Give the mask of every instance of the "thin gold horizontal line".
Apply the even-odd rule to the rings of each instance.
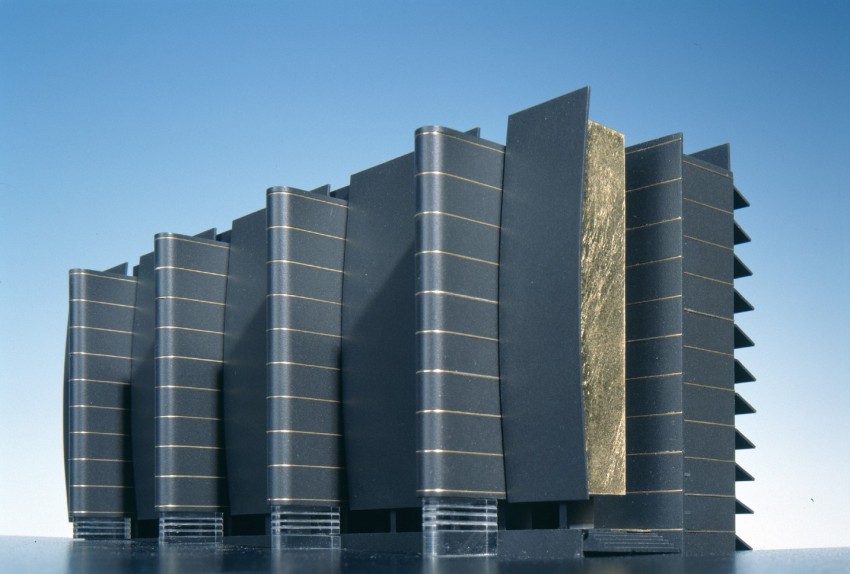
[[[340,339],[343,337],[341,335],[308,330],[292,328],[284,327],[278,327],[276,328],[271,328],[267,329],[267,332],[276,331],[282,331],[302,333]]]
[[[498,376],[487,375],[483,374],[466,372],[438,369],[432,369],[430,370],[420,370],[415,373],[418,374],[444,374],[462,376],[466,376],[476,378],[481,378],[491,380],[499,380]]]
[[[705,171],[731,179],[733,177],[727,173],[720,172],[692,162],[683,159],[683,163],[684,163]]]
[[[708,317],[725,321],[734,323],[734,319],[729,318],[703,312],[688,308],[682,309],[686,312],[694,314]]]
[[[158,267],[155,267],[154,271],[167,270],[173,270],[190,272],[195,273],[215,276],[222,277],[227,277],[227,273],[220,273],[200,270],[175,266],[162,266]]]
[[[642,495],[649,494],[658,494],[675,493],[679,493],[683,492],[683,489],[667,489],[663,490],[655,490],[633,491],[628,491],[625,493],[629,495],[638,494]]]
[[[502,192],[502,188],[488,184],[479,181],[448,173],[439,171],[427,171],[414,174],[417,177],[428,175],[444,176],[474,184],[480,186],[500,192]]]
[[[270,395],[265,398],[268,399],[280,399],[303,400],[332,403],[334,404],[338,404],[341,402],[339,400],[327,399],[308,397],[288,395]]]
[[[701,279],[710,281],[715,282],[726,285],[731,286],[733,285],[733,283],[713,278],[701,275],[696,274],[691,272],[685,272],[682,274],[687,275]]]
[[[187,478],[202,479],[221,480],[226,477],[220,476],[198,475],[174,475],[155,475],[155,478],[160,479],[166,478],[167,479],[180,479]]]
[[[312,431],[308,431],[285,429],[274,429],[272,430],[266,430],[267,434],[277,433],[284,434],[300,434],[311,435],[324,436],[341,437],[342,435],[338,433],[331,433]]]
[[[495,453],[471,451],[452,450],[444,449],[425,449],[415,451],[420,454],[452,454],[463,455],[478,456],[501,457],[505,456],[501,453]]]
[[[714,386],[702,384],[690,382],[685,382],[682,384],[686,385],[705,388],[709,389],[722,391],[727,392],[735,392],[734,389],[730,389],[721,387]]]
[[[267,500],[270,502],[332,502],[341,502],[341,499],[335,499],[313,498],[268,498]]]
[[[672,411],[674,412],[657,413],[638,415],[630,415],[625,418],[629,419],[648,418],[655,417],[672,416],[677,415],[681,415],[684,413],[681,411]]]
[[[449,134],[437,131],[426,131],[417,133],[416,137],[430,135],[449,138],[471,145],[478,147],[504,155],[504,150],[494,148],[480,143],[474,142]]]
[[[425,291],[420,291],[415,293],[415,296],[426,295],[441,295],[454,297],[464,299],[498,305],[498,301],[466,295],[462,294],[439,290],[427,290]]]
[[[682,221],[682,216],[650,223],[626,228],[627,233],[629,231],[638,230],[651,227],[669,223],[673,222]]]
[[[486,264],[498,267],[500,263],[468,256],[445,251],[439,250],[425,250],[414,253],[415,256],[428,255],[444,255],[474,262]]]
[[[688,423],[722,427],[727,428],[735,429],[735,425],[733,424],[720,423],[707,421],[698,420],[690,419],[684,419],[684,422]]]
[[[226,508],[226,505],[197,505],[175,504],[157,504],[154,508]]]
[[[636,263],[626,266],[626,270],[627,269],[659,263],[676,260],[682,259],[682,255],[676,255],[678,256],[673,256],[646,262]]]
[[[223,447],[214,446],[192,445],[185,445],[167,444],[165,445],[155,445],[155,448],[182,448],[191,449],[214,450],[221,450]]]
[[[201,391],[210,392],[221,392],[221,389],[216,388],[198,387],[193,386],[173,385],[159,385],[154,387],[157,389],[181,389]]]
[[[71,329],[89,330],[105,332],[121,334],[127,335],[131,335],[134,333],[131,331],[121,330],[96,327],[79,325],[73,325],[68,327]]]
[[[729,463],[735,463],[735,460],[721,459],[715,458],[705,457],[685,456],[684,459],[689,460],[695,460],[712,462]]]
[[[681,299],[683,296],[680,294],[674,295],[662,297],[646,300],[639,301],[626,303],[626,306],[638,305],[643,304],[663,301],[677,299]]]
[[[663,339],[681,337],[684,335],[681,333],[675,333],[677,334],[672,334],[656,336],[643,338],[633,339],[627,340],[626,343],[632,343]]]
[[[158,330],[177,330],[193,332],[197,332],[206,334],[219,335],[224,335],[224,331],[218,331],[201,329],[184,327],[174,326],[159,326],[155,328]]]
[[[78,484],[71,484],[70,487],[75,488],[107,488],[124,489],[128,489],[132,487],[123,485],[100,485]]]
[[[273,361],[265,363],[267,366],[274,365],[283,365],[298,366],[310,368],[324,369],[325,370],[340,371],[340,368],[320,365],[309,364],[287,361]]]
[[[102,432],[94,431],[71,431],[70,434],[75,435],[79,434],[80,435],[89,435],[110,436],[120,436],[122,437],[129,436],[125,433]]]
[[[138,282],[134,279],[128,278],[124,278],[105,276],[93,273],[85,272],[71,272],[70,275],[87,276],[96,278],[101,279],[132,283]]]
[[[111,384],[125,386],[129,386],[131,382],[123,381],[101,380],[95,379],[77,378],[69,379],[69,382],[81,382],[90,383]]]
[[[135,305],[122,304],[103,301],[95,300],[80,298],[72,298],[68,301],[73,302],[91,303],[117,307],[135,309]]]
[[[317,202],[329,205],[340,208],[346,209],[349,207],[345,204],[340,204],[333,202],[321,199],[293,193],[289,192],[281,191],[277,191],[273,192],[269,192],[268,195],[284,195]]]
[[[319,232],[297,227],[284,225],[275,225],[267,227],[267,230],[282,229],[301,232],[333,239],[343,241],[347,238]]]
[[[722,209],[702,202],[685,197],[683,200],[691,203],[723,213],[732,216],[733,212]]]
[[[266,264],[288,264],[306,267],[330,272],[339,273],[343,273],[343,270],[335,269],[301,262],[289,260],[269,260]]]
[[[678,142],[682,141],[681,137],[676,139],[673,139],[662,143],[656,144],[635,150],[625,152],[625,155],[630,155],[630,154],[643,152],[648,150],[672,144]]]
[[[266,465],[270,468],[305,468],[316,469],[337,470],[341,470],[345,467],[337,466],[313,465],[298,464],[281,463],[277,464],[272,464]]]
[[[205,304],[221,306],[225,306],[225,303],[221,302],[205,300],[184,297],[174,296],[159,296],[154,299],[159,300],[177,300],[186,301]]]
[[[453,493],[476,494],[487,494],[499,496],[504,495],[504,491],[473,490],[450,489],[439,488],[433,488],[429,489],[417,489],[417,492],[424,493],[432,493],[436,494],[445,493]]]
[[[206,417],[200,416],[178,415],[159,415],[154,417],[157,419],[180,419],[197,420],[201,420],[219,421],[223,420],[219,417]]]
[[[327,300],[305,296],[299,295],[279,293],[273,293],[266,296],[269,297],[280,297],[301,299],[306,300],[323,303],[341,306],[343,303],[339,302]]]
[[[205,362],[218,363],[223,363],[223,360],[193,357],[181,356],[167,355],[165,356],[159,356],[155,357],[155,360],[175,359],[182,360],[188,360]]]
[[[690,345],[683,345],[683,348],[693,350],[704,352],[721,355],[725,356],[734,357],[734,355],[730,353],[727,353],[703,348]]]
[[[124,407],[101,406],[97,405],[69,405],[69,408],[90,408],[94,409],[113,410],[124,411],[129,410]]]
[[[497,229],[501,229],[500,225],[490,223],[479,220],[458,215],[442,211],[423,211],[415,214],[415,217],[428,216],[426,215],[444,216],[493,228]]]
[[[159,237],[156,237],[155,240],[160,241],[164,241],[168,240],[173,241],[177,241],[199,245],[208,247],[224,249],[229,249],[229,245],[222,245],[211,243],[204,242],[192,239],[170,236],[163,236]]]
[[[662,185],[674,182],[680,181],[683,179],[680,177],[670,179],[649,184],[626,190],[626,193],[630,193],[652,188]]]
[[[439,409],[427,409],[423,410],[419,410],[416,414],[449,414],[469,416],[473,416],[491,418],[502,419],[501,415],[497,414],[491,414],[471,412],[453,410]]]
[[[715,247],[723,249],[733,253],[734,248],[726,246],[709,241],[692,236],[687,235],[683,235],[683,238],[695,241]]]
[[[131,460],[121,459],[94,458],[80,457],[76,457],[68,459],[70,461],[95,462],[100,462],[123,463],[128,463],[132,462]]]
[[[701,497],[722,498],[727,498],[736,499],[735,495],[719,494],[704,493],[700,493],[686,492],[685,496]]]
[[[658,374],[652,375],[648,375],[636,377],[629,377],[625,379],[626,381],[639,380],[658,378],[663,377],[676,376],[680,376],[684,373],[680,372],[672,372],[670,373]]]
[[[469,338],[482,340],[494,342],[498,342],[500,340],[498,338],[488,337],[477,335],[452,331],[434,329],[430,330],[424,330],[416,331],[416,335],[425,334],[441,334],[450,335]]]
[[[92,356],[108,358],[127,360],[132,360],[132,357],[115,355],[108,354],[94,353],[78,351],[68,353],[71,355]]]
[[[666,455],[670,455],[681,454],[684,452],[681,450],[673,450],[671,451],[644,452],[634,453],[627,453],[626,457],[627,456],[649,456]]]

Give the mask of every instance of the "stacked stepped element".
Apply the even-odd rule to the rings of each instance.
[[[229,253],[229,243],[174,234],[160,234],[155,237],[156,309],[156,417],[155,506],[159,514],[159,538],[161,542],[183,541],[220,541],[223,535],[223,512],[226,506],[226,489],[223,452],[222,383],[224,323]]]
[[[500,224],[504,147],[471,135],[440,127],[427,127],[417,130],[415,151],[416,179],[416,314],[419,444],[417,448],[420,475],[418,493],[423,499],[423,551],[426,556],[495,554],[497,529],[496,500],[505,498],[504,466],[499,385],[498,288]]]
[[[347,201],[327,194],[327,187],[310,192],[288,187],[273,187],[267,191],[268,253],[267,413],[268,502],[270,506],[272,545],[283,548],[339,548],[343,461],[342,455],[340,371],[343,265],[346,231]]]
[[[69,516],[74,526],[74,539],[130,539],[131,518],[134,513],[133,484],[130,437],[130,385],[136,280],[127,276],[125,264],[104,272],[76,269],[70,271],[67,369],[65,398],[67,475]]]

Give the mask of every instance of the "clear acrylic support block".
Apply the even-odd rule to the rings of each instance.
[[[73,538],[79,540],[129,540],[131,537],[131,519],[128,517],[74,517],[73,522]]]
[[[339,507],[321,507],[288,505],[286,506],[274,506],[271,510],[271,538],[272,548],[287,549],[335,550],[340,549],[340,516]]]
[[[492,499],[433,498],[423,498],[423,557],[475,556],[495,556],[497,552],[497,501]]]
[[[221,543],[223,539],[223,516],[221,512],[208,512],[204,513],[188,512],[162,512],[159,519],[159,543]]]

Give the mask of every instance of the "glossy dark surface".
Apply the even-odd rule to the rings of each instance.
[[[644,556],[640,557],[604,557],[569,560],[535,561],[504,561],[473,559],[446,559],[439,561],[426,561],[416,557],[355,553],[342,553],[331,557],[306,554],[282,554],[265,548],[192,546],[161,548],[151,543],[106,543],[75,542],[69,539],[18,537],[0,537],[0,563],[4,572],[104,572],[127,573],[158,572],[326,572],[330,573],[391,572],[434,574],[448,574],[471,571],[486,572],[491,574],[550,573],[629,574],[633,573],[760,574],[790,572],[840,573],[850,571],[850,548],[760,551],[744,552],[721,557]]]

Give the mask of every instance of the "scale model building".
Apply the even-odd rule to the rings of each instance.
[[[351,176],[350,185],[340,189],[269,188],[265,208],[237,219],[229,231],[185,235],[162,233],[133,269],[71,270],[65,389],[65,449],[69,517],[77,538],[157,538],[162,542],[229,540],[291,548],[418,552],[428,555],[566,556],[626,553],[724,553],[748,547],[735,534],[735,515],[752,512],[735,498],[735,482],[753,478],[736,463],[735,451],[754,447],[735,427],[735,416],[754,412],[735,387],[755,379],[735,357],[735,349],[754,344],[735,324],[735,314],[753,309],[735,288],[735,280],[751,273],[735,254],[735,246],[750,239],[734,220],[735,210],[749,205],[733,184],[728,144],[686,155],[681,133],[625,148],[622,134],[588,120],[589,89],[582,89],[510,116],[505,145],[439,126],[416,131],[413,152]]]

